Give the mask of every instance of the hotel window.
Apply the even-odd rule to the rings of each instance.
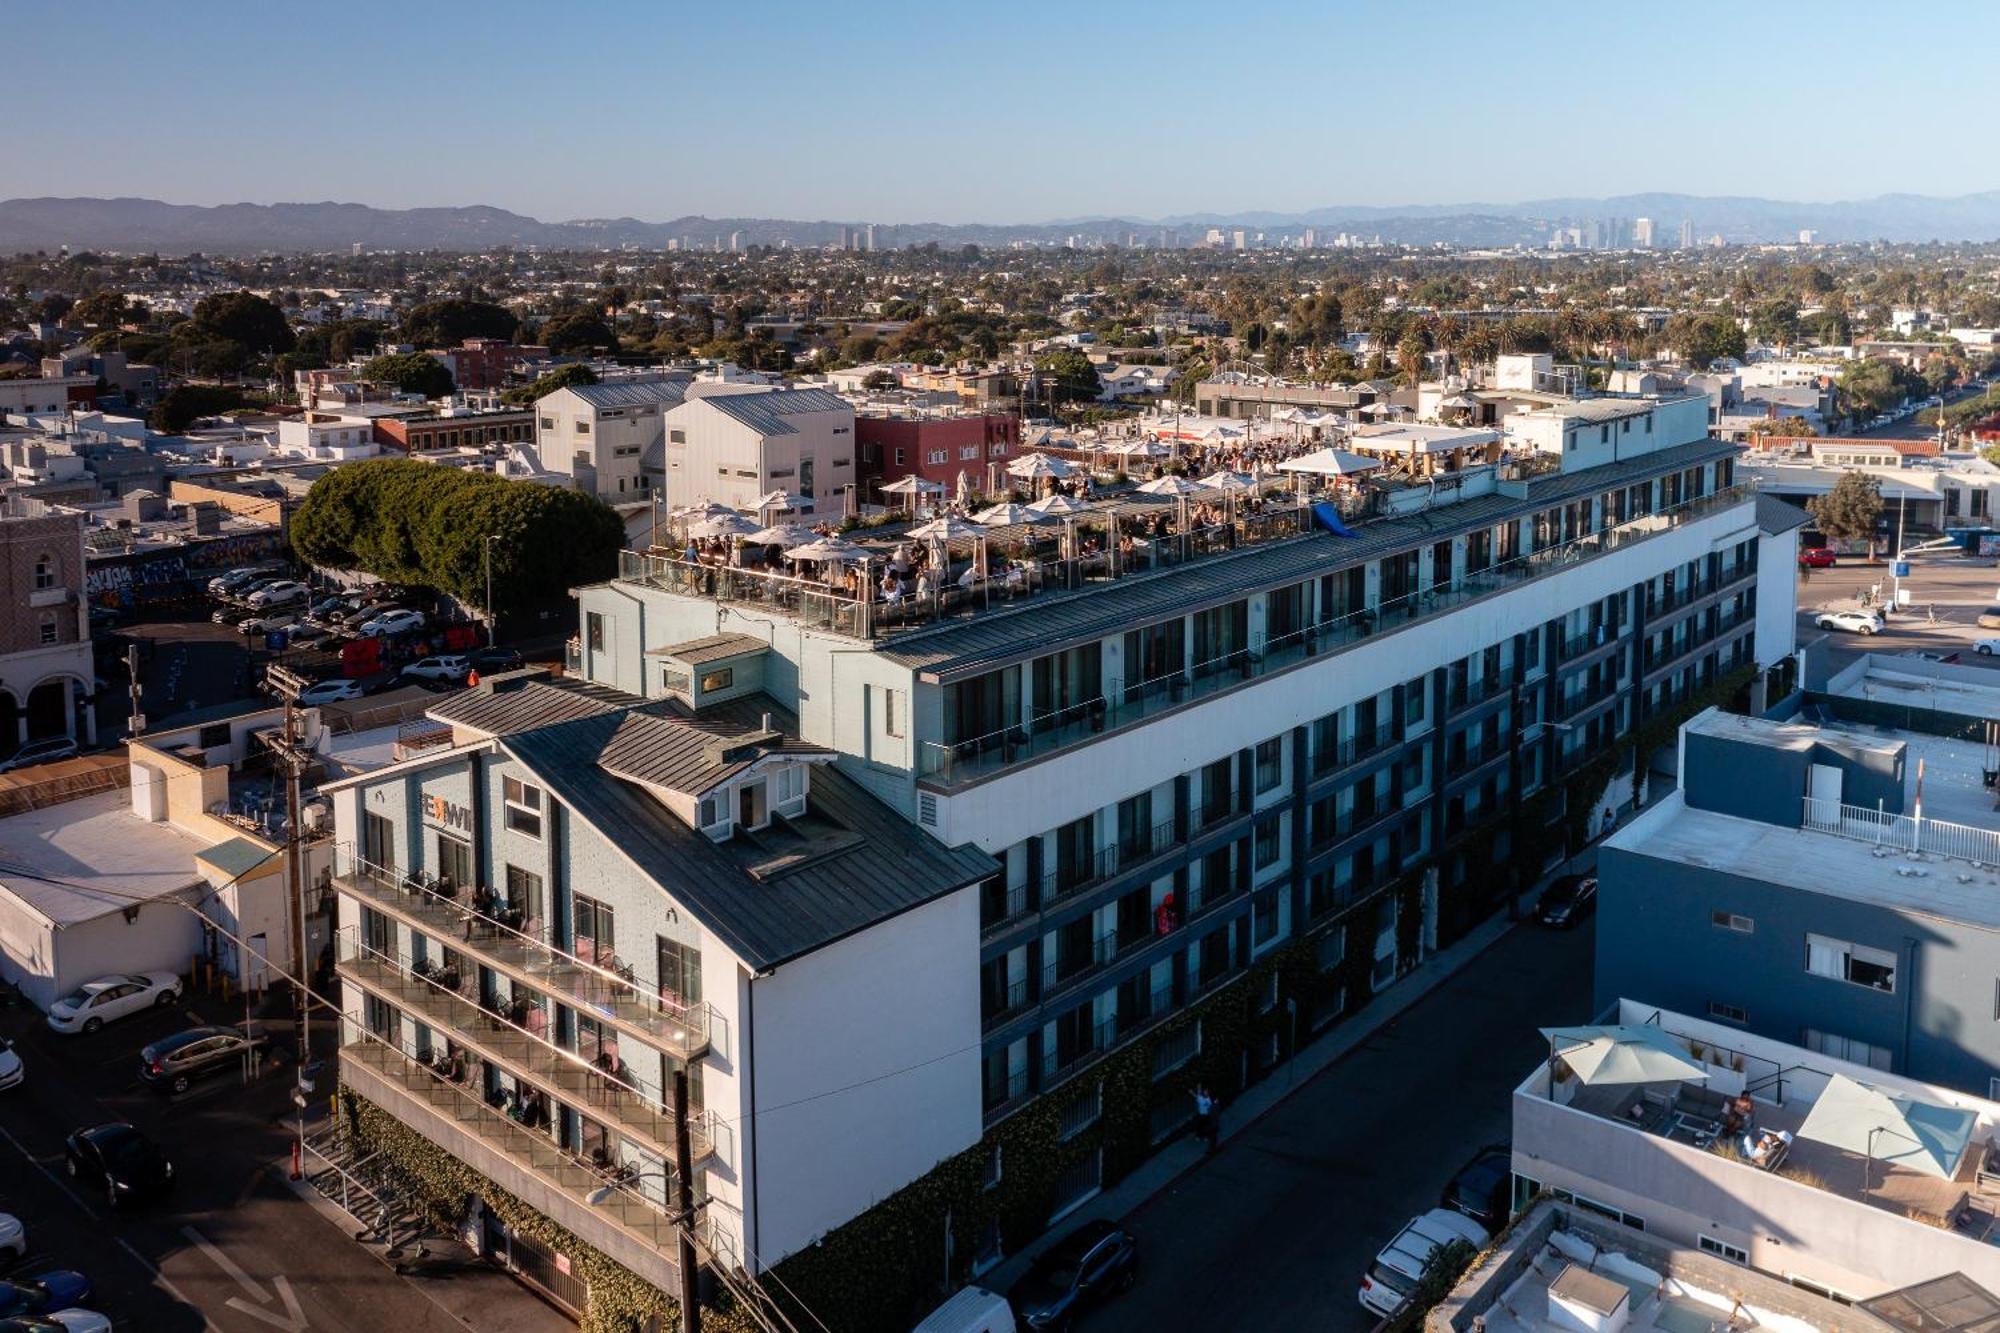
[[[40,618],[39,633],[40,644],[47,645],[58,642],[59,633],[57,621],[53,614],[45,614]]]
[[[1698,1245],[1702,1251],[1738,1264],[1747,1265],[1748,1261],[1747,1251],[1740,1247],[1703,1234],[1698,1236]],[[1650,417],[1647,423],[1650,427]]]
[[[1258,870],[1267,868],[1278,861],[1282,852],[1282,816],[1275,816],[1260,823],[1255,830],[1254,863]]]
[[[609,905],[578,893],[574,899],[572,914],[574,949],[576,956],[587,961],[611,962],[615,951],[614,936],[615,912]]]
[[[699,1002],[702,997],[701,962],[699,950],[695,947],[669,940],[664,937],[656,937],[656,963],[660,996],[677,1007],[685,1007]]]
[[[542,833],[542,792],[540,788],[526,784],[513,777],[504,777],[503,782],[503,801],[505,808],[505,824],[508,829],[538,839]]]
[[[1802,1043],[1806,1048],[1817,1053],[1887,1072],[1893,1068],[1893,1054],[1890,1048],[1837,1034],[1806,1027],[1803,1032]]]
[[[49,589],[56,585],[56,572],[52,555],[44,554],[37,558],[34,568],[34,587],[37,591]]]
[[[1880,991],[1894,993],[1896,958],[1893,953],[1808,933],[1806,970],[1813,975],[1841,980]]]
[[[545,917],[545,902],[542,877],[538,874],[509,864],[505,869],[505,886],[507,907],[522,914],[524,933],[532,934]]]
[[[1255,772],[1256,790],[1261,793],[1270,791],[1282,782],[1283,768],[1283,737],[1273,737],[1258,744],[1255,749]]]

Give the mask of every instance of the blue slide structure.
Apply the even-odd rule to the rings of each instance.
[[[1354,538],[1358,535],[1347,527],[1341,519],[1337,506],[1328,502],[1318,502],[1311,506],[1316,525],[1337,536]]]

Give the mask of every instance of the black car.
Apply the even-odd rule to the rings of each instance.
[[[472,670],[483,676],[487,676],[521,669],[524,664],[521,654],[513,649],[497,648],[476,648],[466,654]]]
[[[1556,879],[1540,898],[1537,912],[1538,920],[1544,925],[1564,929],[1571,928],[1594,910],[1597,881],[1594,876],[1566,875]]]
[[[1483,1147],[1453,1178],[1440,1196],[1440,1204],[1470,1218],[1490,1233],[1497,1234],[1511,1212],[1511,1148],[1506,1144]]]
[[[130,1123],[115,1122],[75,1131],[65,1141],[66,1166],[71,1177],[81,1182],[101,1186],[111,1207],[163,1194],[173,1188],[174,1168],[161,1149]]]
[[[199,1078],[239,1071],[248,1052],[266,1045],[262,1034],[245,1034],[240,1028],[204,1026],[178,1033],[142,1049],[140,1079],[162,1093],[182,1093]]]
[[[1009,1300],[1026,1327],[1033,1330],[1067,1330],[1081,1310],[1113,1293],[1128,1290],[1136,1279],[1136,1241],[1130,1234],[1109,1221],[1095,1220],[1086,1223],[1047,1250],[1009,1292]]]

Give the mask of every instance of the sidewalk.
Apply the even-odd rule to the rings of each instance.
[[[1312,1080],[1379,1033],[1526,920],[1542,890],[1560,874],[1594,872],[1599,834],[1520,895],[1521,917],[1501,910],[1450,946],[1428,957],[1321,1037],[1300,1049],[1284,1071],[1274,1071],[1221,1109],[1219,1138],[1223,1143],[1233,1139]],[[979,1286],[1005,1292],[1052,1242],[1084,1220],[1117,1220],[1130,1214],[1203,1162],[1208,1154],[1199,1138],[1190,1134],[1176,1140],[991,1271],[976,1279]],[[1648,807],[1674,789],[1670,782],[1651,780]],[[1639,814],[1628,807],[1618,815],[1618,828]]]

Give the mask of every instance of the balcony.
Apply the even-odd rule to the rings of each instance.
[[[1043,1052],[1041,1066],[1043,1091],[1047,1091],[1055,1081],[1072,1075],[1112,1048],[1119,1038],[1117,1019],[1108,1018],[1091,1025],[1085,1032],[1083,1042],[1066,1050],[1061,1042]]]
[[[470,994],[474,980],[453,978],[397,954],[361,942],[353,926],[336,932],[336,969],[338,974],[514,1077],[614,1130],[655,1156],[668,1157],[674,1153],[674,1116],[667,1106],[650,1098],[630,1080],[612,1077],[585,1053],[565,1048],[546,1036],[546,1012],[538,1005],[529,1008],[518,1024],[501,1011],[479,1004]],[[712,1112],[689,1116],[693,1154],[698,1160],[714,1152],[715,1128]]]
[[[532,921],[505,922],[474,910],[450,886],[425,884],[391,867],[376,865],[356,856],[350,845],[337,846],[334,876],[338,890],[445,943],[521,985],[565,1006],[572,1007],[648,1045],[685,1061],[698,1058],[709,1046],[711,1011],[707,1004],[678,1005],[639,986],[612,958],[586,960],[545,943],[542,930]]]
[[[1290,668],[1310,658],[1344,651],[1359,643],[1615,551],[1753,499],[1755,488],[1745,483],[1466,575],[1458,580],[1387,601],[1269,640],[1254,650],[1242,648],[1147,681],[1113,682],[1102,696],[980,735],[945,742],[925,741],[918,745],[917,775],[926,784],[944,791],[970,784],[1027,761],[1059,751]],[[1714,591],[1713,586],[1685,594],[1685,601]]]
[[[489,1177],[529,1205],[655,1282],[664,1266],[670,1286],[677,1231],[664,1205],[631,1186],[626,1173],[589,1164],[564,1150],[543,1130],[531,1129],[377,1037],[348,1022],[340,1054],[342,1082],[445,1150]],[[611,1191],[600,1204],[591,1201],[608,1187]]]

